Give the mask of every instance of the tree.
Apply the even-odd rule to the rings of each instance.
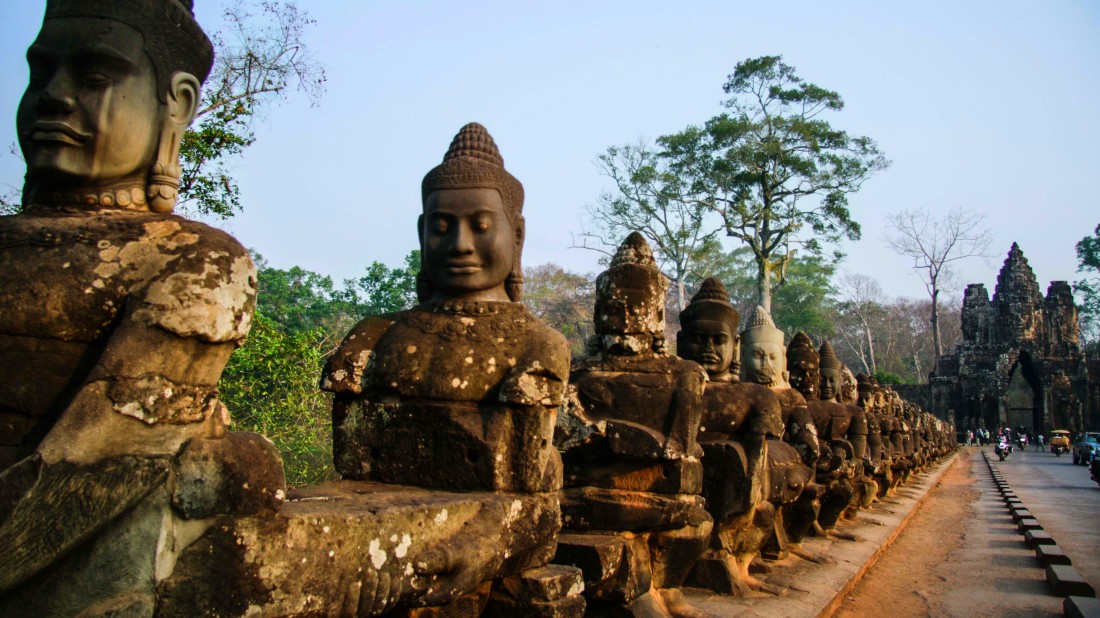
[[[420,250],[413,250],[405,257],[403,266],[392,268],[376,261],[366,268],[366,274],[356,279],[345,279],[343,291],[336,296],[343,302],[348,315],[356,322],[368,316],[394,312],[407,309],[417,304],[417,288],[416,283],[421,264]]]
[[[705,205],[687,195],[684,177],[670,166],[670,161],[641,139],[637,144],[611,147],[599,156],[597,166],[601,173],[613,181],[616,190],[602,193],[596,204],[588,206],[589,215],[601,234],[585,233],[583,247],[603,251],[609,255],[630,232],[637,231],[647,238],[672,285],[677,301],[678,310],[683,310],[688,300],[684,282],[691,272],[695,256],[704,245],[715,238],[719,228],[706,222],[709,211]],[[601,244],[593,247],[586,242],[593,237]]]
[[[210,37],[215,47],[215,64],[204,87],[201,107],[192,126],[184,135],[181,146],[180,207],[202,214],[228,218],[241,209],[239,190],[228,168],[229,162],[255,141],[251,123],[293,88],[304,93],[315,106],[322,94],[326,77],[325,68],[313,59],[304,41],[305,31],[316,23],[305,11],[300,11],[294,2],[262,1],[259,5],[243,0],[236,0],[224,9],[226,28]]]
[[[1098,225],[1091,236],[1084,237],[1076,246],[1076,250],[1079,263],[1078,272],[1088,273],[1093,276],[1074,282],[1074,288],[1081,298],[1079,309],[1082,337],[1087,346],[1095,348],[1100,338],[1100,293],[1100,236],[1100,225]]]
[[[923,280],[931,300],[930,317],[934,350],[934,369],[943,351],[939,314],[939,297],[944,288],[951,283],[952,267],[956,261],[972,257],[986,257],[991,236],[985,223],[985,216],[962,208],[955,208],[940,219],[934,218],[929,210],[904,210],[889,217],[886,241],[898,254],[906,256],[912,260],[913,268],[922,272]]]
[[[819,256],[793,256],[788,267],[786,276],[782,281],[772,280],[773,309],[771,314],[776,326],[790,336],[802,330],[815,339],[822,339],[834,334],[837,306],[836,291],[831,281],[835,272],[835,266]],[[716,276],[726,285],[733,303],[743,317],[747,316],[757,301],[757,282],[755,262],[749,248],[742,246],[728,252],[717,251],[700,260],[700,275],[689,280],[689,287],[694,291],[705,277]]]
[[[570,344],[573,355],[583,355],[588,338],[594,334],[593,315],[595,299],[594,276],[567,271],[556,264],[548,263],[524,269],[524,293],[522,301],[532,313],[552,327],[563,333]]]
[[[866,374],[875,374],[879,369],[876,355],[876,333],[889,316],[886,306],[887,300],[885,294],[876,280],[866,275],[853,273],[848,273],[840,277],[838,284],[841,296],[840,311],[840,340],[848,351],[856,357]]]
[[[321,327],[290,333],[261,313],[257,313],[247,343],[232,354],[219,382],[219,397],[229,410],[236,429],[261,433],[273,441],[283,457],[288,483],[296,487],[333,477],[331,459],[331,399],[317,385],[325,357],[325,340],[327,335]]]
[[[17,187],[5,183],[0,189],[0,215],[6,215],[15,214],[21,211],[21,190]],[[9,153],[22,161],[22,156],[17,144],[13,142],[9,147]]]
[[[710,119],[702,128],[694,127],[659,140],[671,168],[683,174],[690,199],[706,206],[720,215],[725,233],[748,246],[756,262],[757,302],[771,311],[773,280],[782,281],[798,247],[813,255],[823,255],[823,244],[860,237],[860,228],[847,211],[848,195],[857,192],[869,177],[890,165],[871,138],[851,136],[831,126],[822,115],[844,109],[840,95],[803,80],[795,74],[795,68],[782,62],[782,56],[763,56],[738,63],[722,89],[733,96],[724,103],[730,111]]]

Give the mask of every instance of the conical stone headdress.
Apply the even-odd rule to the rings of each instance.
[[[773,343],[782,346],[784,342],[784,333],[776,327],[768,311],[761,306],[756,305],[749,317],[746,327],[742,333],[742,344],[746,345],[754,343]]]
[[[822,370],[828,369],[841,371],[843,364],[836,356],[833,348],[829,342],[825,341],[820,348],[819,352],[820,366]]]
[[[718,278],[710,277],[703,281],[698,291],[692,298],[687,307],[678,315],[682,328],[686,328],[697,319],[710,319],[723,321],[730,325],[731,334],[736,332],[740,319],[739,314],[729,301],[729,295],[726,288]]]
[[[495,142],[485,127],[478,123],[472,122],[462,127],[453,139],[442,163],[427,173],[422,182],[422,201],[426,204],[428,195],[434,191],[449,189],[488,188],[495,189],[501,194],[505,207],[505,214],[513,225],[521,214],[524,200],[524,191],[521,183],[504,168],[504,162]]]
[[[646,333],[663,337],[664,327],[663,304],[669,281],[658,268],[651,249],[640,232],[632,232],[622,243],[614,256],[608,269],[598,276],[596,282],[596,305],[595,326],[597,334],[613,334]],[[627,290],[639,293],[631,295],[626,293]]]

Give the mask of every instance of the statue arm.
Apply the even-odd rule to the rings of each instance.
[[[95,364],[37,450],[48,464],[59,460],[85,464],[116,456],[174,456],[185,442],[199,435],[222,436],[229,421],[227,412],[217,397],[217,383],[231,354],[249,333],[256,295],[256,269],[244,249],[231,240],[211,232],[204,243],[188,247],[178,258],[164,260],[162,268],[134,287],[119,320]]]
[[[228,414],[217,398],[217,382],[236,344],[232,342],[206,342],[194,337],[183,337],[133,318],[133,312],[128,313],[113,334],[89,375],[37,449],[47,464],[62,460],[80,464],[89,464],[114,456],[173,456],[185,442],[196,436],[221,434],[228,423]]]

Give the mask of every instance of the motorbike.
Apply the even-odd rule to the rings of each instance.
[[[995,452],[998,457],[1000,461],[1004,461],[1012,451],[1012,447],[1010,443],[1006,442],[998,442],[995,446]]]

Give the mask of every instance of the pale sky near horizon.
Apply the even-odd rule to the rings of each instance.
[[[1020,243],[1045,293],[1049,280],[1077,280],[1074,245],[1100,223],[1100,2],[1079,1],[781,2],[587,2],[298,0],[318,23],[306,36],[314,56],[328,68],[327,90],[316,109],[294,93],[256,126],[257,141],[235,165],[245,212],[219,223],[277,267],[298,266],[340,279],[356,276],[375,259],[396,267],[415,245],[420,180],[442,157],[454,133],[468,121],[482,122],[493,135],[509,169],[525,186],[528,232],[524,264],[556,263],[580,272],[598,272],[598,253],[571,248],[571,234],[586,230],[585,207],[610,185],[592,163],[605,148],[677,131],[722,112],[722,84],[739,60],[778,53],[806,80],[841,93],[847,108],[827,118],[837,127],[875,139],[894,166],[869,180],[850,201],[851,216],[863,226],[863,239],[840,246],[848,255],[840,269],[872,275],[890,295],[924,297],[924,288],[907,261],[882,243],[888,213],[927,206],[938,216],[959,205],[986,214],[994,238],[991,261],[969,260],[960,265],[960,283],[981,282],[992,292],[997,272],[1013,241]],[[26,83],[25,51],[41,23],[44,0],[7,0],[0,9],[0,156],[0,185],[21,185],[22,163],[6,151],[15,140],[14,111]],[[209,32],[219,27],[221,1],[196,0],[198,19]]]

